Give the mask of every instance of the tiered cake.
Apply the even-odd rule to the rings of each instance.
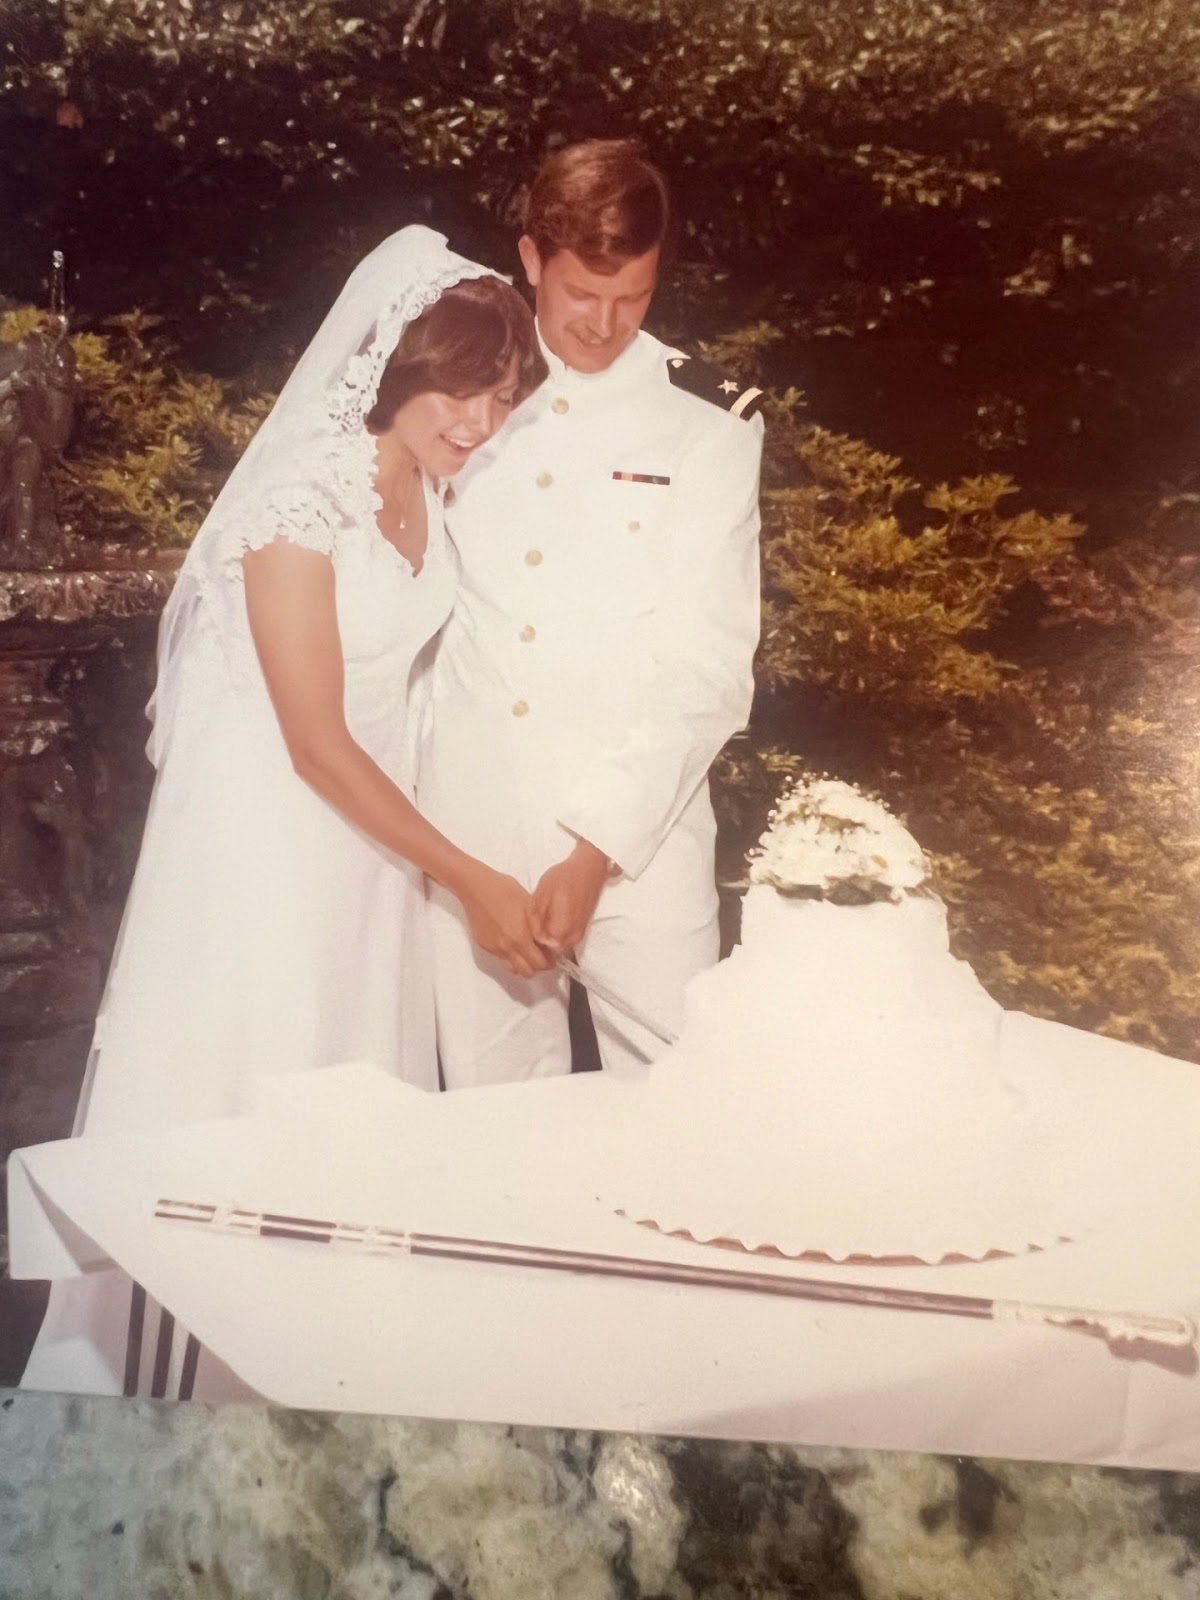
[[[608,1197],[625,1215],[704,1240],[725,1239],[793,1254],[938,1259],[1046,1244],[1085,1225],[1068,1200],[1046,1128],[1000,1069],[1003,1011],[949,949],[945,907],[929,888],[927,859],[911,836],[883,807],[842,782],[806,779],[782,801],[752,863],[739,949],[690,986],[684,1036],[637,1087],[632,1113],[640,1130],[636,1145],[624,1153]]]

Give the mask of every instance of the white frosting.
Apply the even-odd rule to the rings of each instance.
[[[864,800],[860,830],[813,827],[811,814],[788,818],[783,803],[744,900],[742,943],[729,959],[692,981],[681,1042],[652,1068],[640,1093],[636,1119],[645,1136],[627,1153],[611,1199],[626,1215],[703,1238],[734,1238],[751,1248],[769,1244],[789,1254],[916,1256],[926,1260],[1048,1243],[1070,1230],[1062,1214],[1061,1193],[1025,1098],[1000,1073],[1002,1009],[950,949],[945,908],[936,897],[905,892],[926,879],[924,857],[904,829],[888,835],[883,808]],[[765,882],[866,881],[863,851],[870,842],[887,844],[871,858],[891,897],[853,906],[783,893]],[[830,798],[817,796],[828,819]],[[818,786],[803,791],[809,807]]]
[[[835,1006],[882,1017],[904,1016],[912,1020],[960,1019],[999,1009],[967,965],[950,954],[946,909],[935,896],[847,907],[819,900],[792,898],[765,886],[753,886],[743,898],[741,945],[718,971],[736,972],[742,1007],[753,1006],[755,998],[785,1024],[796,1012],[803,996],[826,1013]],[[689,999],[699,1003],[709,974],[697,982]]]
[[[896,900],[928,881],[928,863],[917,841],[885,807],[844,782],[827,779],[801,779],[772,811],[771,826],[761,839],[750,868],[751,881],[783,889],[806,888],[829,894],[841,885],[864,890],[879,898]]]

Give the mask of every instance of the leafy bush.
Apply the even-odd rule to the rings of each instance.
[[[109,331],[75,334],[71,339],[79,377],[75,443],[55,474],[59,513],[68,531],[89,541],[157,547],[185,544],[195,532],[218,488],[269,406],[270,397],[255,397],[240,403],[231,400],[227,387],[211,376],[177,368],[170,345],[156,335],[156,319],[133,313],[114,319]],[[0,315],[0,339],[16,340],[39,323],[39,312],[26,306]]]

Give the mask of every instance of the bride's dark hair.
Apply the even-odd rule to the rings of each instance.
[[[548,371],[537,340],[532,313],[517,291],[496,277],[463,280],[447,288],[437,301],[407,326],[382,375],[374,405],[366,417],[367,430],[376,435],[389,429],[397,411],[417,394],[432,391],[458,396],[480,393],[503,381],[516,358],[518,404],[544,380]]]

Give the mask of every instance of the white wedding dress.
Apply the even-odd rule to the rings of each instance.
[[[229,575],[230,592],[211,607],[210,625],[194,628],[180,678],[173,735],[153,795],[138,866],[94,1043],[94,1057],[75,1130],[89,1135],[186,1123],[248,1111],[259,1074],[303,1070],[361,1057],[421,1087],[436,1089],[437,1075],[421,875],[359,831],[296,775],[253,650],[240,579]],[[429,545],[418,573],[362,514],[332,541],[338,621],[345,660],[345,710],[350,732],[367,753],[411,798],[415,736],[421,713],[421,652],[447,619],[455,580],[438,496],[427,486]]]
[[[488,271],[449,252],[441,235],[411,226],[381,243],[356,269],[239,462],[189,551],[161,626],[150,755],[159,769],[132,888],[98,1019],[74,1134],[89,1137],[164,1129],[252,1109],[262,1076],[366,1060],[408,1082],[433,1091],[439,1086],[422,875],[406,861],[377,845],[295,774],[249,631],[241,556],[279,536],[331,557],[344,662],[344,706],[349,733],[410,799],[424,710],[428,648],[450,612],[457,576],[444,527],[442,499],[426,479],[428,546],[416,571],[382,535],[376,523],[375,442],[365,425],[382,372],[406,325],[453,283]],[[139,1340],[130,1325],[130,1280],[115,1269],[59,1281],[21,1383],[25,1388],[134,1393],[127,1354],[141,1345],[139,1393],[147,1391],[146,1377],[169,1359],[174,1374],[182,1341],[151,1304]],[[194,1393],[220,1399],[223,1385],[197,1382]],[[180,1393],[155,1370],[153,1394]]]
[[[182,667],[173,738],[158,776],[74,1130],[87,1137],[171,1126],[250,1110],[260,1074],[314,1069],[352,1058],[368,1060],[414,1085],[436,1091],[438,1080],[423,887],[419,872],[356,829],[295,775],[246,626],[230,626],[243,595],[236,583],[220,625],[195,628]],[[426,486],[429,537],[422,567],[416,573],[370,522],[341,529],[333,547],[338,619],[344,653],[346,720],[356,740],[409,795],[422,705],[422,652],[446,619],[453,599],[454,573],[438,495]],[[122,1273],[108,1271],[54,1283],[48,1311],[21,1382],[24,1388],[122,1393],[131,1284]],[[195,1396],[234,1397],[206,1355]],[[142,1393],[154,1361],[158,1308],[147,1305]],[[183,1341],[176,1338],[172,1371],[178,1375]]]

